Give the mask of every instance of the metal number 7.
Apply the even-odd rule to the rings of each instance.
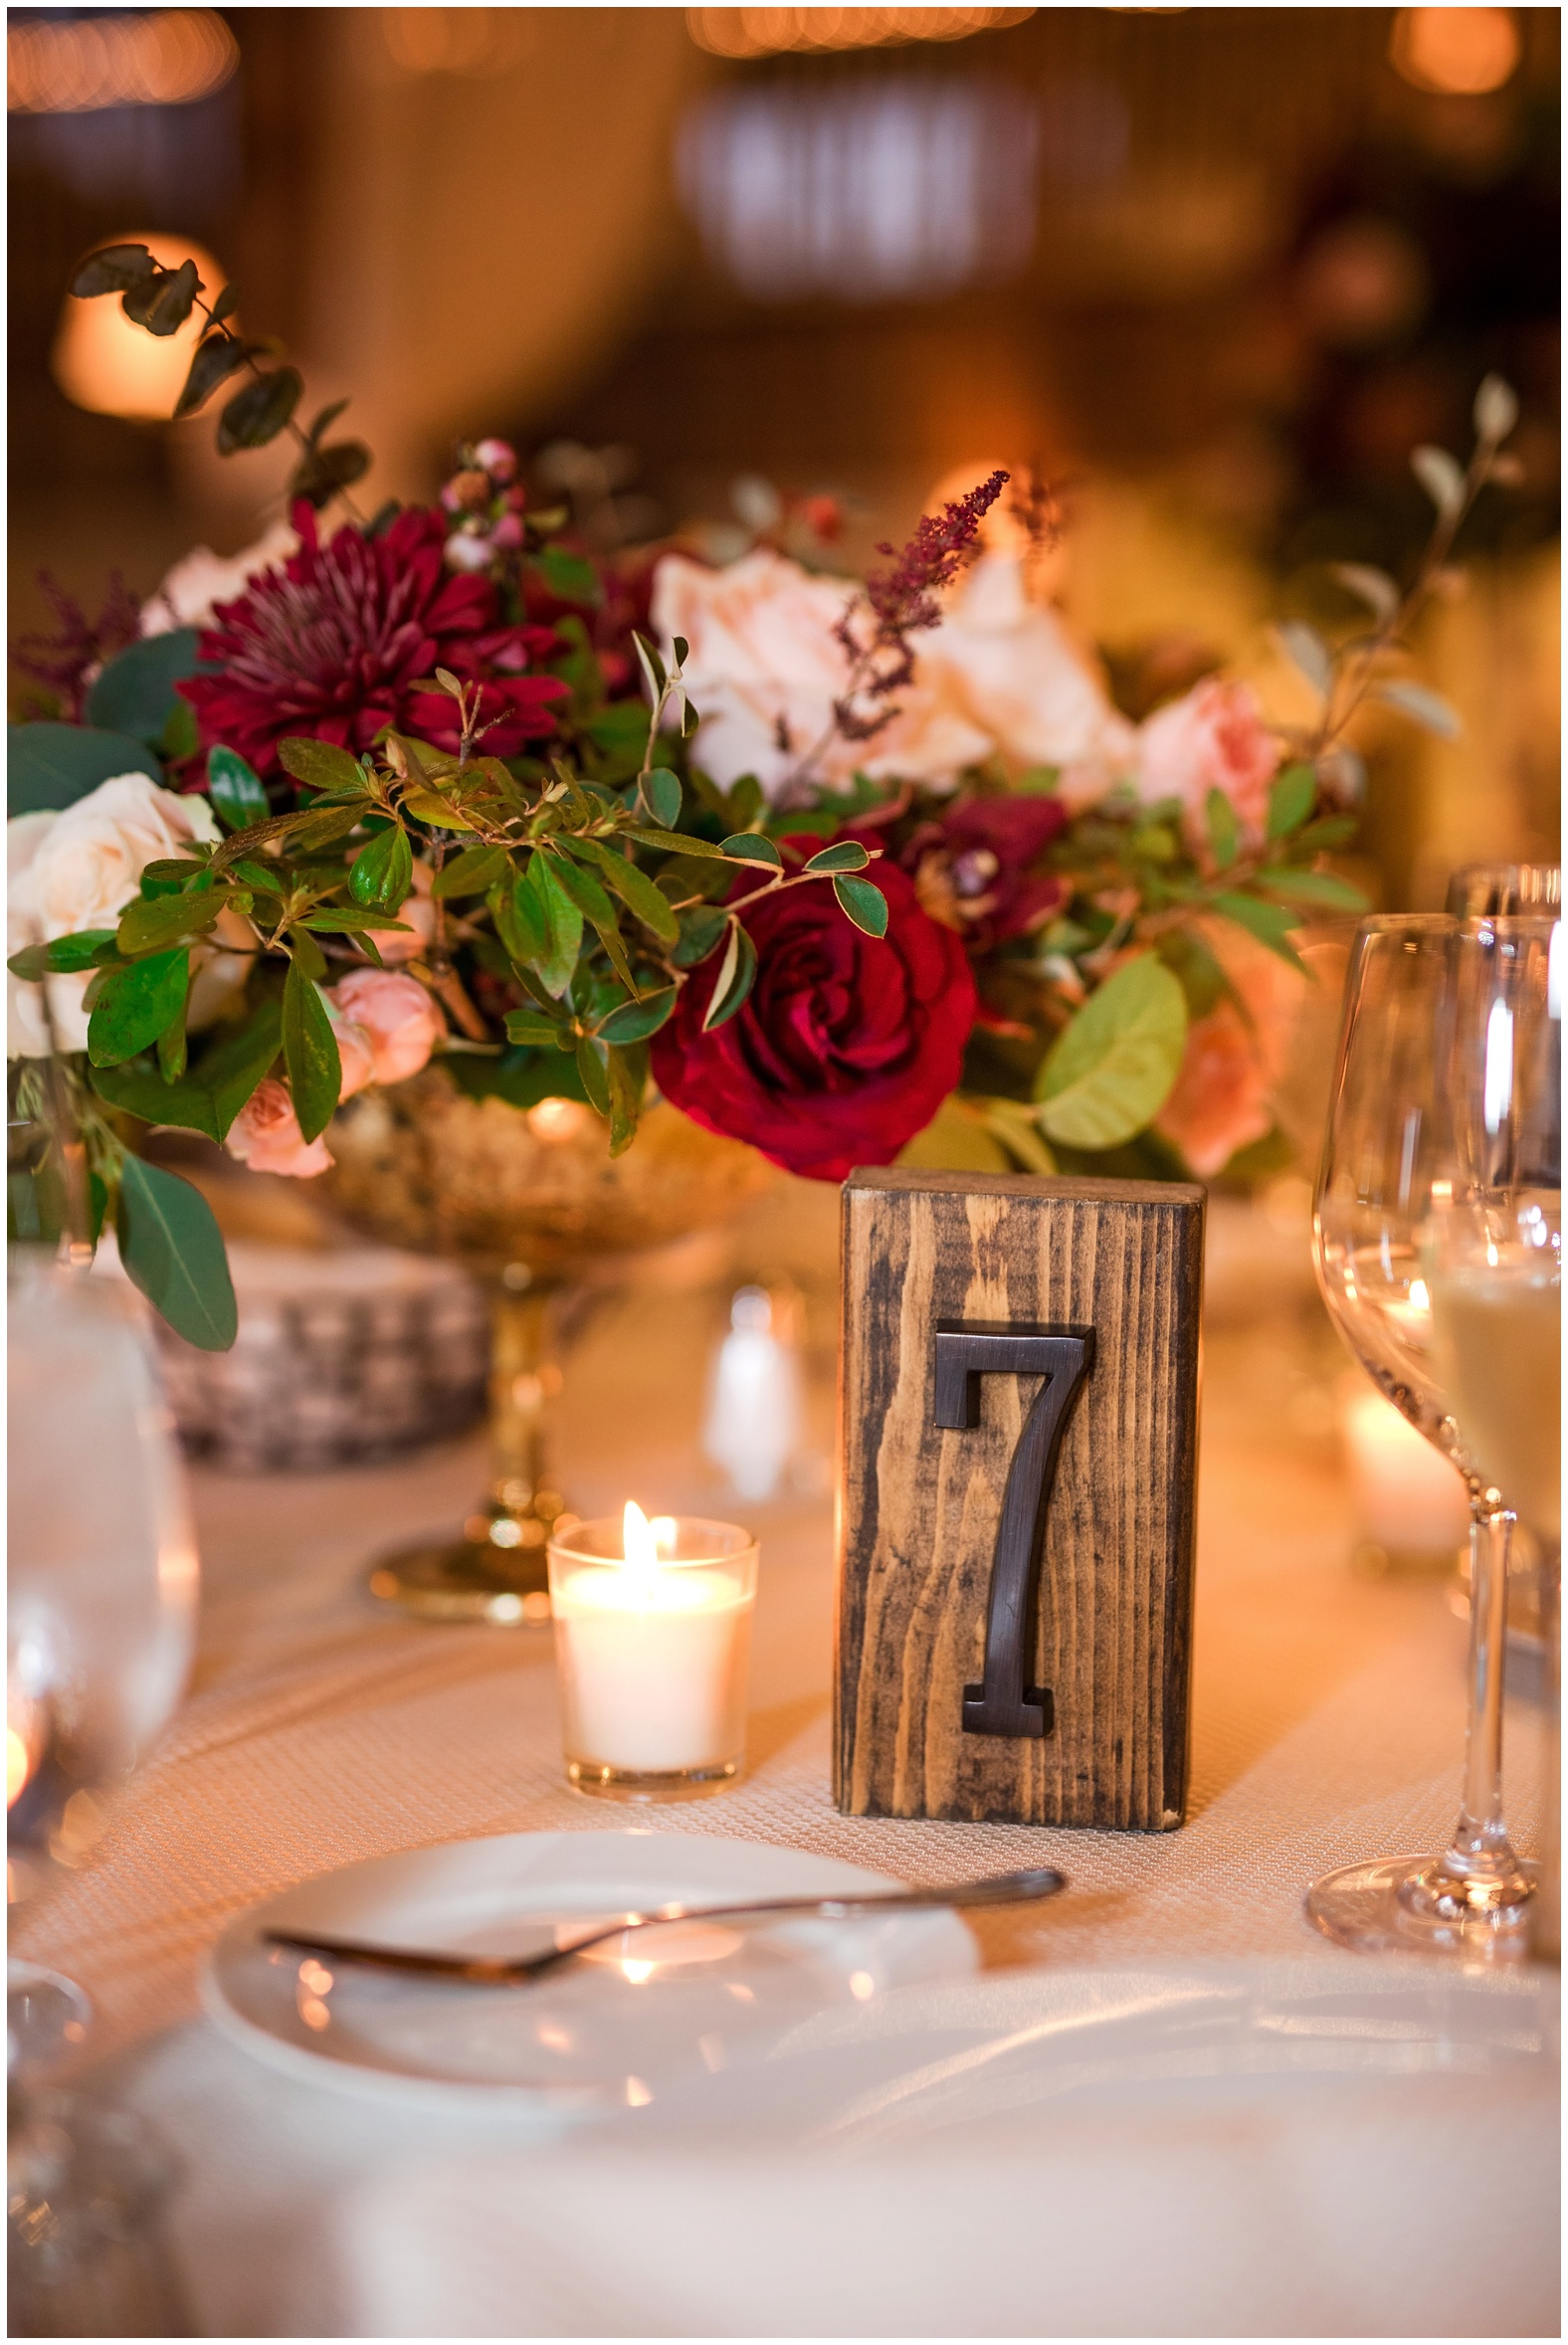
[[[1001,1736],[1043,1738],[1053,1730],[1054,1706],[1051,1690],[1026,1686],[1025,1676],[1031,1591],[1039,1576],[1047,1509],[1060,1446],[1071,1404],[1093,1362],[1093,1329],[1085,1327],[1022,1327],[999,1323],[939,1323],[935,1339],[935,1423],[947,1429],[979,1427],[979,1378],[988,1372],[1039,1376],[1044,1379],[1026,1420],[1009,1466],[996,1539],[988,1605],[982,1683],[964,1688],[962,1724],[964,1731]]]

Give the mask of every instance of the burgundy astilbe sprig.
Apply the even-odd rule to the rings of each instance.
[[[21,673],[55,691],[67,720],[81,722],[86,692],[96,673],[108,658],[138,639],[140,604],[117,570],[109,574],[104,602],[97,620],[90,620],[84,607],[46,570],[39,573],[38,583],[59,624],[58,635],[32,634],[19,638],[11,650],[12,663]]]
[[[923,515],[901,551],[885,541],[877,548],[889,565],[870,575],[863,593],[846,608],[833,632],[852,663],[848,690],[834,705],[835,728],[848,741],[870,740],[898,714],[890,696],[911,681],[915,657],[910,635],[940,624],[939,596],[975,553],[980,524],[1010,479],[1000,468],[964,496],[945,504],[938,513]]]

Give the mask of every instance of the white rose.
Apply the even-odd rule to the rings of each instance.
[[[651,616],[668,658],[678,635],[690,645],[684,674],[701,721],[696,738],[696,761],[724,788],[751,772],[774,803],[802,771],[831,789],[845,789],[857,771],[941,782],[986,750],[987,738],[952,712],[933,706],[916,680],[895,694],[896,718],[867,741],[846,740],[835,727],[834,706],[849,691],[852,665],[833,630],[860,591],[855,581],[812,574],[783,555],[761,547],[725,568],[713,570],[677,554],[664,557],[656,573]]]
[[[297,535],[287,521],[279,521],[255,544],[232,557],[220,557],[205,545],[198,545],[171,568],[140,614],[140,631],[144,638],[181,628],[211,626],[216,606],[240,597],[254,575],[280,566],[299,548]]]
[[[148,863],[178,855],[192,840],[216,841],[219,833],[207,800],[167,792],[140,772],[109,779],[63,811],[20,816],[8,822],[8,955],[31,943],[94,928],[114,928],[121,909],[138,894],[141,874]],[[8,1056],[47,1056],[50,1046],[38,989],[11,977],[8,998]],[[59,1048],[68,1052],[86,1049],[88,1018],[82,1000],[89,978],[85,975],[50,978],[49,995]]]
[[[1114,709],[1100,681],[1055,610],[1028,597],[1022,561],[1009,554],[984,555],[967,571],[937,629],[917,637],[919,683],[932,705],[967,721],[987,736],[987,745],[1012,772],[1045,765],[1060,769],[1060,794],[1075,809],[1100,798],[1133,760],[1136,729]]]

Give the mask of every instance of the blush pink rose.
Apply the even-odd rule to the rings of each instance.
[[[366,1087],[376,1079],[375,1053],[369,1034],[359,1022],[334,1013],[333,1005],[328,998],[328,1012],[338,1049],[341,1074],[339,1099],[344,1101]]]
[[[233,1123],[225,1143],[229,1152],[256,1172],[302,1178],[312,1177],[328,1169],[334,1161],[320,1136],[308,1143],[303,1139],[290,1092],[281,1079],[266,1077]]]
[[[1216,788],[1232,803],[1246,845],[1257,848],[1265,838],[1270,788],[1280,762],[1280,744],[1268,728],[1255,693],[1244,684],[1207,679],[1180,698],[1158,709],[1140,728],[1136,774],[1138,797],[1146,803],[1175,798],[1182,803],[1184,827],[1192,843],[1202,851],[1207,842],[1207,801]]]
[[[446,1028],[432,995],[415,979],[402,973],[363,968],[353,972],[328,992],[329,1010],[359,1030],[370,1048],[375,1081],[385,1084],[400,1082],[423,1069]]]
[[[1190,1025],[1182,1070],[1154,1125],[1159,1134],[1179,1148],[1195,1175],[1206,1180],[1220,1173],[1239,1150],[1267,1137],[1276,1122],[1273,1091],[1283,1070],[1291,1026],[1307,979],[1234,923],[1215,916],[1195,923],[1246,1007],[1245,1018],[1229,998]]]

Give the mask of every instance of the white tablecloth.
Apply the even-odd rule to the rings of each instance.
[[[226,1919],[249,1902],[338,1863],[453,1837],[623,1822],[563,1784],[548,1635],[421,1627],[377,1615],[359,1585],[378,1545],[451,1525],[471,1504],[484,1470],[477,1439],[364,1473],[261,1481],[197,1476],[205,1619],[193,1694],[86,1869],[31,1918],[21,1944],[82,1980],[97,2003],[96,2079],[155,2120],[185,2169],[172,2226],[200,2331],[210,2334],[1156,2333],[1555,2333],[1555,2127],[1552,2077],[1412,2077],[1407,2089],[1323,2092],[1281,2117],[1175,2099],[1153,2116],[1077,2118],[1070,2139],[1002,2132],[956,2153],[914,2143],[809,2158],[752,2137],[724,2144],[605,2128],[564,2139],[528,2121],[403,2115],[295,2084],[255,2065],[197,2013],[198,1966]],[[827,1795],[832,1514],[820,1473],[831,1440],[831,1296],[820,1257],[796,1264],[812,1286],[818,1491],[748,1511],[764,1541],[746,1781],[724,1797],[650,1813],[652,1826],[807,1847],[916,1880],[1049,1860],[1070,1873],[1074,1893],[1051,1908],[978,1922],[986,1969],[952,1993],[1043,1994],[1067,1972],[1134,1973],[1271,1963],[1300,1977],[1365,1975],[1302,1923],[1300,1893],[1315,1873],[1351,1858],[1442,1846],[1456,1807],[1463,1722],[1463,1630],[1441,1585],[1353,1579],[1347,1499],[1323,1397],[1336,1355],[1298,1301],[1250,1328],[1210,1327],[1202,1452],[1192,1811],[1184,1831],[1156,1838],[843,1819]],[[696,1455],[702,1383],[722,1295],[648,1285],[602,1307],[575,1355],[563,1410],[563,1475],[578,1508],[713,1511],[723,1503]],[[1543,1713],[1523,1683],[1508,1712],[1509,1817],[1530,1849],[1544,1754]],[[769,1267],[757,1235],[739,1270]]]

